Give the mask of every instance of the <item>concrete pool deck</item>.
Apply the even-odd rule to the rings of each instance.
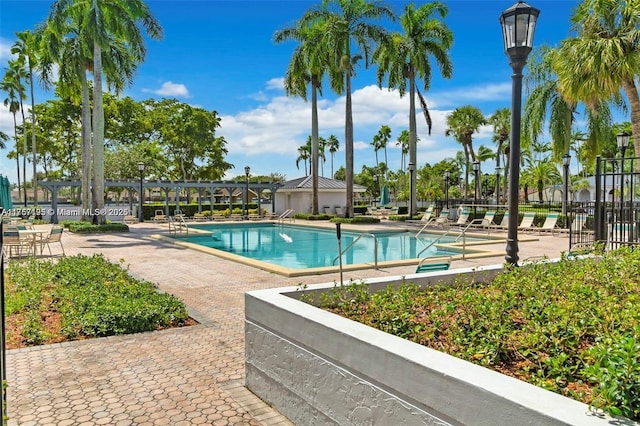
[[[339,273],[289,278],[186,248],[151,236],[168,232],[168,225],[146,223],[130,225],[131,233],[76,235],[65,232],[63,242],[67,255],[101,253],[114,262],[122,261],[133,275],[158,284],[161,290],[175,295],[188,304],[191,315],[201,323],[191,327],[10,350],[7,356],[9,425],[89,425],[98,424],[121,425],[184,425],[199,424],[222,425],[291,425],[289,421],[244,388],[244,293],[251,290],[337,281]],[[521,259],[546,256],[554,259],[569,248],[567,236],[533,235],[534,240],[519,243]],[[345,271],[344,280],[409,274],[415,272],[415,264],[374,270]],[[503,263],[505,243],[501,240],[486,247],[499,252],[499,256],[453,261],[452,268],[468,267]],[[386,222],[376,227],[399,226]]]

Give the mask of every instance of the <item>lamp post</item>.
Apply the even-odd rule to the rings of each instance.
[[[479,184],[480,162],[476,160],[477,161],[474,161],[472,165],[474,174],[474,204],[478,203]]]
[[[448,195],[449,189],[450,170],[445,170],[444,174],[445,192],[445,199],[446,207],[449,208],[449,193]]]
[[[495,171],[496,181],[496,193],[495,191],[496,199],[496,205],[499,205],[500,201],[500,185],[501,169],[500,167],[496,167]]]
[[[249,218],[249,214],[248,212],[249,208],[248,203],[249,205],[249,184],[250,168],[249,166],[245,166],[244,168],[246,179],[245,203],[245,218]]]
[[[620,171],[620,219],[622,222],[624,213],[623,209],[624,201],[624,165],[625,153],[629,143],[630,134],[626,132],[622,132],[616,135],[617,144],[620,151],[621,156]]]
[[[415,171],[415,165],[412,161],[408,165],[408,167],[410,175],[410,189],[409,210],[409,219],[411,220],[413,216],[414,194],[414,182],[413,175]]]
[[[378,193],[378,176],[379,175],[375,174],[373,176],[373,192],[372,190],[373,196],[373,203],[375,207],[375,200]]]
[[[569,168],[571,156],[567,153],[562,156],[563,166],[564,190],[562,208],[562,213],[566,217],[568,209],[568,202],[569,180]]]
[[[143,185],[145,165],[142,161],[138,163],[138,168],[140,176],[139,200],[139,216],[138,218],[139,222],[143,222],[144,218],[143,213],[143,204],[144,198]]]
[[[522,97],[522,72],[528,56],[532,49],[533,39],[536,24],[540,11],[528,5],[521,0],[501,13],[500,19],[503,35],[503,40],[505,52],[509,58],[511,68],[513,72],[512,79],[511,132],[510,139],[511,143],[509,155],[510,162],[509,183],[509,215],[506,253],[505,260],[512,265],[517,265],[518,257],[518,246],[517,237],[519,192],[521,119]]]

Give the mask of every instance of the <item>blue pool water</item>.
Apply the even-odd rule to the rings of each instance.
[[[297,269],[334,266],[338,264],[338,243],[335,230],[331,230],[291,225],[282,225],[270,223],[245,223],[240,224],[222,225],[190,225],[190,229],[197,229],[210,232],[212,234],[196,235],[192,233],[185,240],[191,243],[228,252],[292,269]],[[460,254],[456,252],[439,250],[433,246],[422,252],[431,241],[441,235],[434,235],[430,241],[428,234],[417,240],[411,232],[375,232],[378,245],[377,254],[378,262]],[[342,264],[374,263],[374,238],[364,235],[349,251],[343,254]],[[360,234],[342,231],[341,238],[341,246],[344,251]],[[455,236],[440,239],[439,243],[454,242]]]

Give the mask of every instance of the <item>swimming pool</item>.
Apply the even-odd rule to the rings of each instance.
[[[334,268],[338,266],[338,244],[335,229],[324,229],[307,226],[244,222],[240,224],[190,225],[189,237],[180,240],[195,246],[208,248],[266,263],[290,270],[304,270],[318,268]],[[345,249],[359,237],[358,241],[342,257],[343,265],[372,265],[376,260],[375,245],[377,241],[377,262],[402,261],[428,257],[459,255],[460,249],[443,249],[440,244],[454,243],[456,235],[442,237],[441,234],[425,234],[419,239],[415,239],[415,233],[404,231],[395,231],[351,232],[343,230],[341,238],[341,249]],[[434,239],[441,238],[436,244],[430,246]]]

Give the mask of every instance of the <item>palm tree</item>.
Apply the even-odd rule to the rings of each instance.
[[[375,142],[374,149],[376,146],[380,149],[384,149],[385,157],[385,165],[388,165],[387,149],[387,145],[391,137],[391,128],[387,125],[382,125],[378,132],[374,137],[374,144]],[[377,159],[377,149],[376,151],[376,163],[379,168],[379,165]]]
[[[1,131],[0,132],[0,149],[5,149],[6,147],[6,142],[8,141],[9,137],[8,135]]]
[[[16,165],[18,185],[18,194],[20,194],[21,190],[19,152],[18,145],[17,122],[16,115],[20,109],[20,103],[19,99],[20,95],[20,91],[13,76],[11,68],[5,68],[5,73],[2,80],[0,82],[0,90],[6,93],[8,97],[3,100],[4,107],[8,107],[13,116],[14,132],[14,141],[16,145]]]
[[[552,142],[553,159],[558,162],[563,155],[569,153],[572,140],[571,129],[577,113],[577,102],[568,100],[559,92],[559,81],[553,70],[553,63],[558,60],[559,51],[543,45],[532,57],[529,63],[529,71],[527,75],[527,100],[524,111],[523,120],[523,147],[536,141],[540,135],[544,133],[544,126],[548,123],[548,131],[551,136]],[[589,131],[589,135],[586,143],[587,149],[591,154],[591,161],[600,152],[602,140],[610,133],[611,121],[611,115],[610,110],[606,102],[599,102],[597,110],[587,109],[586,115]]]
[[[471,161],[476,161],[476,157],[472,143],[472,137],[474,133],[478,132],[481,126],[487,124],[487,121],[480,110],[476,107],[468,105],[456,109],[447,116],[447,123],[446,136],[453,136],[463,147],[466,162],[465,167],[465,184],[466,188],[465,192],[468,193],[469,181],[469,166]]]
[[[326,161],[326,153],[325,155],[327,145],[327,141],[324,137],[319,137],[318,140],[318,156],[319,160],[322,160],[322,167],[320,167],[321,172],[321,176],[325,177],[324,176],[324,168]]]
[[[11,50],[12,54],[17,55],[19,60],[26,63],[28,71],[28,76],[30,89],[31,105],[31,131],[33,172],[32,185],[34,193],[34,205],[38,207],[37,188],[36,145],[36,132],[34,86],[34,80],[33,76],[35,63],[35,52],[37,48],[37,41],[34,35],[30,30],[16,33],[18,39],[13,45]],[[26,179],[26,169],[25,171],[25,181]]]
[[[307,101],[307,84],[311,85],[311,160],[312,182],[312,214],[318,214],[319,210],[318,201],[318,166],[319,148],[317,98],[317,94],[321,92],[321,84],[325,71],[328,66],[327,59],[327,52],[323,50],[322,38],[324,34],[324,30],[321,24],[314,22],[308,24],[300,21],[294,26],[275,32],[274,41],[278,43],[289,40],[295,40],[301,43],[295,50],[285,76],[285,92],[289,95],[299,96]]]
[[[326,142],[327,142],[327,146],[331,155],[331,178],[334,179],[334,158],[335,154],[339,149],[339,145],[340,145],[339,141],[335,135],[331,134],[328,138]]]
[[[558,76],[558,88],[562,95],[571,102],[583,101],[592,113],[596,113],[603,102],[621,100],[621,88],[627,98],[631,112],[631,120],[633,131],[635,152],[640,154],[640,96],[638,92],[637,81],[640,71],[640,50],[637,43],[640,38],[640,3],[636,0],[584,0],[575,10],[572,20],[577,36],[566,39],[561,44],[558,55],[554,62],[554,70]],[[636,162],[636,170],[640,172],[640,162]]]
[[[106,220],[104,205],[104,114],[102,85],[103,65],[103,51],[108,50],[111,45],[125,43],[132,65],[142,62],[146,53],[142,27],[150,38],[161,39],[162,29],[151,13],[147,5],[141,0],[57,0],[53,5],[49,20],[55,29],[67,28],[67,22],[79,20],[84,24],[78,27],[79,31],[78,35],[84,46],[91,46],[93,82],[93,112],[92,116],[93,144],[93,182],[92,205],[96,214],[93,218],[94,223],[103,224]],[[132,68],[125,67],[119,71],[133,72]],[[130,81],[132,75],[123,76]]]
[[[309,136],[305,145],[300,146],[298,149],[299,156],[296,160],[296,166],[299,170],[299,165],[300,161],[304,161],[305,172],[305,176],[308,176],[307,169],[307,161],[311,159],[312,155],[311,153],[312,147],[311,137]]]
[[[345,94],[345,134],[346,208],[345,217],[353,217],[354,152],[351,79],[355,72],[355,65],[364,56],[365,66],[369,65],[371,46],[372,42],[378,42],[385,36],[386,32],[384,28],[370,23],[370,21],[384,17],[394,18],[393,13],[390,8],[380,5],[376,1],[360,0],[323,0],[322,4],[307,11],[299,22],[304,25],[319,23],[324,27],[324,33],[321,49],[326,52],[333,52],[332,65],[329,70],[330,84],[333,90],[338,94]],[[355,49],[359,49],[361,54],[356,54]]]
[[[396,146],[401,146],[401,170],[404,174],[406,167],[406,156],[409,152],[409,131],[405,129],[400,134],[397,139]]]
[[[445,24],[433,15],[437,14],[442,18],[446,17],[448,10],[445,4],[438,2],[431,2],[417,8],[412,4],[406,5],[404,14],[400,18],[402,33],[394,33],[384,39],[374,54],[374,59],[379,65],[377,73],[379,87],[387,74],[389,88],[397,88],[401,97],[406,93],[408,82],[410,108],[409,113],[409,162],[417,165],[417,137],[415,99],[417,90],[430,135],[432,124],[428,109],[425,101],[416,86],[416,79],[422,80],[424,84],[424,90],[428,90],[430,85],[432,70],[429,60],[430,56],[434,58],[443,77],[451,78],[453,66],[448,53],[453,41],[452,33]],[[417,202],[416,197],[411,197],[410,215],[416,214]],[[417,173],[412,175],[412,187],[416,188]]]
[[[5,76],[9,75],[8,82],[12,87],[17,98],[22,119],[23,127],[22,135],[23,137],[23,148],[22,146],[23,163],[22,167],[23,171],[23,186],[24,206],[27,206],[26,170],[27,148],[27,139],[26,124],[23,101],[26,97],[26,89],[24,86],[23,81],[29,77],[25,67],[24,58],[18,58],[8,62],[9,67],[6,71]],[[17,157],[19,157],[16,139],[16,147]]]
[[[538,200],[543,202],[543,192],[545,186],[555,184],[561,182],[562,178],[556,166],[549,156],[538,159],[533,158],[530,156],[525,156],[527,167],[522,172],[523,182],[535,185],[538,195]]]
[[[510,136],[511,116],[511,112],[509,108],[502,108],[498,110],[489,118],[488,123],[493,126],[493,141],[497,144],[496,155],[496,171],[501,167],[501,155],[505,153],[506,148],[508,148],[508,143]],[[504,176],[504,180],[507,181],[508,171],[508,156],[505,161]],[[498,192],[499,188],[499,181],[496,179],[496,199],[499,200],[499,196]]]

